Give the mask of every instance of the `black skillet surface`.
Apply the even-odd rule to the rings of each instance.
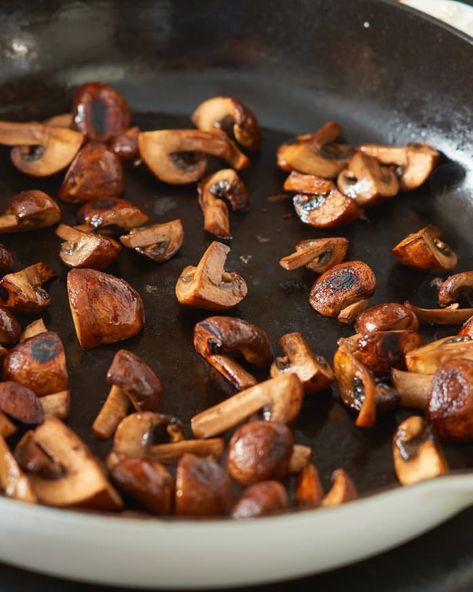
[[[314,278],[304,271],[286,272],[276,264],[300,239],[333,234],[304,227],[292,213],[290,202],[268,201],[267,197],[279,193],[284,176],[274,166],[275,146],[290,133],[314,130],[329,118],[339,119],[350,142],[370,141],[401,142],[420,140],[432,143],[446,154],[443,166],[428,185],[367,212],[369,220],[336,232],[351,239],[349,258],[364,260],[375,268],[379,286],[372,303],[408,299],[422,305],[434,305],[435,290],[429,285],[434,276],[416,274],[396,264],[389,250],[400,238],[428,223],[438,223],[460,256],[458,271],[471,269],[471,173],[458,181],[458,169],[447,162],[453,160],[468,170],[471,166],[471,44],[448,29],[392,3],[372,0],[261,2],[108,1],[85,2],[28,0],[0,3],[0,116],[4,119],[38,119],[68,110],[72,87],[89,79],[110,82],[122,90],[135,112],[134,122],[146,129],[190,126],[188,116],[201,100],[219,93],[239,97],[254,110],[265,129],[262,153],[252,157],[252,167],[243,173],[253,202],[248,215],[232,216],[233,245],[227,266],[246,277],[250,294],[233,313],[265,328],[277,352],[277,337],[288,331],[301,330],[315,350],[331,358],[337,338],[350,332],[332,320],[321,318],[311,309],[306,298]],[[181,309],[174,298],[174,285],[183,266],[196,263],[211,238],[204,235],[194,187],[166,187],[143,168],[128,170],[125,197],[137,202],[157,222],[182,217],[187,237],[180,255],[164,265],[154,264],[126,251],[109,271],[128,280],[142,294],[148,319],[142,335],[121,344],[83,352],[77,345],[65,294],[66,271],[56,256],[59,243],[50,230],[1,238],[14,251],[18,268],[43,259],[61,273],[49,288],[54,300],[45,320],[48,327],[59,332],[65,343],[72,386],[71,424],[101,457],[109,447],[92,439],[89,428],[106,394],[105,373],[117,348],[125,346],[146,359],[162,379],[166,395],[161,410],[187,420],[196,412],[228,396],[233,390],[192,351],[192,327],[206,314]],[[373,431],[356,430],[350,413],[329,392],[307,401],[296,427],[296,440],[313,446],[315,460],[327,485],[332,470],[343,465],[364,493],[395,483],[390,454],[390,437],[402,413],[381,417]],[[61,179],[34,180],[19,173],[10,165],[7,150],[0,150],[0,188],[2,204],[19,189],[39,188],[56,195]],[[446,448],[452,468],[472,467],[472,445]],[[74,208],[63,207],[65,221],[74,222]],[[426,336],[433,337],[446,331],[426,330]]]

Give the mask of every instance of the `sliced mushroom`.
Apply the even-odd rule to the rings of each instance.
[[[367,144],[358,146],[358,150],[362,153],[375,158],[383,164],[394,165],[398,167],[398,173],[401,191],[410,191],[417,188],[425,182],[438,162],[440,157],[439,152],[427,144],[421,143],[412,143],[402,147],[374,145]]]
[[[67,225],[61,224],[56,228],[55,234],[66,241],[61,244],[59,255],[64,264],[68,267],[73,268],[89,268],[103,270],[114,262],[120,253],[121,249],[121,245],[113,239],[91,233],[83,232]]]
[[[12,313],[6,309],[0,306],[0,344],[14,344],[18,342],[20,338],[21,331],[21,327],[19,323]]]
[[[203,176],[207,167],[207,155],[212,155],[222,159],[229,163],[231,167],[239,170],[248,166],[249,162],[247,157],[239,151],[237,147],[223,131],[180,130],[162,130],[139,133],[138,140],[140,154],[144,162],[154,175],[162,181],[172,184],[185,184],[197,181]]]
[[[13,257],[9,250],[2,244],[0,242],[0,274],[3,275],[9,272],[13,269]]]
[[[239,304],[245,297],[247,293],[247,286],[245,280],[235,272],[226,272],[224,268],[225,262],[230,251],[229,247],[221,243],[214,241],[208,247],[197,266],[188,266],[184,268],[176,284],[176,297],[180,304],[192,307],[210,310],[227,310]]]
[[[26,326],[20,336],[19,342],[22,343],[26,340],[37,335],[41,333],[47,332],[48,330],[44,323],[43,319],[37,319]]]
[[[413,313],[422,324],[433,324],[450,325],[463,323],[473,315],[473,308],[467,308],[463,309],[458,307],[458,304],[453,304],[444,308],[436,309],[430,309],[418,307],[406,301],[403,305]]]
[[[234,137],[239,144],[251,150],[258,150],[261,144],[261,131],[257,120],[254,114],[241,102],[231,97],[222,96],[218,96],[206,100],[201,103],[194,112],[191,119],[198,129],[205,131],[210,131],[216,129],[220,129],[228,133],[229,137]]]
[[[42,423],[44,417],[42,408],[39,400],[35,393],[30,389],[15,382],[6,380],[5,382],[0,382],[0,411],[15,420],[27,425],[33,425]]]
[[[118,156],[101,143],[95,142],[88,142],[80,151],[74,159],[68,170],[58,193],[59,198],[66,203],[83,203],[93,199],[99,198],[103,199],[108,197],[121,195],[124,190],[125,182],[122,164]]]
[[[422,374],[414,372],[407,372],[396,369],[392,369],[392,382],[399,396],[399,403],[404,407],[415,408],[424,410],[428,407],[429,396],[432,380],[432,374]]]
[[[401,330],[411,330],[416,331],[419,326],[418,320],[414,312],[409,306],[396,303],[385,303],[374,306],[363,312],[356,318],[355,329],[359,334],[365,335],[371,333],[382,331]]]
[[[70,390],[64,390],[41,397],[40,402],[44,415],[51,415],[59,419],[64,420],[69,416],[70,406]]]
[[[312,509],[320,506],[324,497],[324,493],[317,469],[313,463],[308,463],[299,474],[297,478],[295,495],[298,507],[308,509]]]
[[[36,190],[24,191],[16,195],[9,201],[3,215],[0,215],[0,234],[34,230],[48,227],[58,223],[61,217],[61,213],[59,207],[55,201],[44,192]]]
[[[130,338],[140,332],[144,325],[144,309],[140,295],[124,280],[99,271],[88,269],[73,269],[68,273],[67,282],[68,298],[75,329],[80,345],[87,349],[108,343],[112,343]]]
[[[165,262],[172,258],[178,251],[181,247],[184,239],[184,229],[180,219],[176,219],[169,222],[131,230],[128,235],[123,235],[119,238],[123,245],[129,248],[133,248],[136,252],[145,256],[156,262]]]
[[[291,372],[296,374],[302,383],[306,394],[316,393],[327,389],[335,378],[334,374],[329,364],[322,356],[313,354],[309,346],[300,333],[294,332],[283,335],[279,340],[279,344],[285,355],[276,358],[271,367],[271,377],[275,377],[281,374]]]
[[[7,497],[29,503],[36,503],[37,499],[28,479],[22,471],[2,436],[0,436],[0,489]]]
[[[320,276],[312,286],[309,301],[312,307],[323,316],[336,317],[348,306],[372,296],[376,288],[376,278],[371,268],[366,264],[360,261],[349,261],[337,265]]]
[[[221,438],[212,438],[210,439],[192,439],[149,446],[147,454],[157,461],[165,464],[174,462],[178,460],[185,454],[189,453],[202,458],[213,457],[216,461],[222,456],[224,449],[224,440]]]
[[[308,269],[317,273],[323,273],[332,267],[342,262],[344,258],[350,242],[344,238],[338,237],[335,238],[307,239],[300,242],[296,246],[296,251],[290,255],[280,259],[279,263],[284,269],[293,270],[304,266]]]
[[[469,271],[456,274],[450,276],[439,286],[438,299],[440,306],[446,306],[454,304],[459,304],[462,299],[471,307],[473,304],[473,271]]]
[[[263,382],[242,391],[191,418],[191,425],[193,433],[197,438],[208,438],[222,433],[240,423],[263,409],[267,412],[268,417],[272,422],[290,423],[295,420],[301,408],[303,397],[303,387],[297,375],[289,373]]]
[[[129,231],[143,225],[149,220],[149,216],[142,211],[133,203],[114,197],[93,199],[89,201],[79,210],[78,215],[81,220],[88,226],[93,229],[100,230],[108,229],[124,231]]]
[[[127,130],[111,139],[110,145],[111,150],[124,161],[129,161],[136,162],[139,158],[139,154],[138,139],[141,129],[135,126],[128,129]]]
[[[398,427],[393,439],[393,450],[394,466],[397,477],[402,485],[409,485],[440,476],[448,471],[448,466],[428,424],[420,416],[412,416],[402,422]]]
[[[278,514],[289,508],[289,500],[287,492],[283,484],[278,481],[270,480],[257,482],[246,488],[235,504],[231,512],[231,517],[235,519],[243,519]]]
[[[241,319],[232,317],[214,316],[197,323],[194,329],[194,345],[196,352],[236,387],[241,390],[257,383],[256,379],[250,374],[236,361],[225,355],[221,355],[221,351],[239,352],[249,362],[261,368],[267,367],[271,363],[272,357],[271,346],[267,336],[259,327]]]
[[[437,226],[429,225],[415,233],[411,233],[393,248],[392,252],[400,261],[404,265],[420,271],[445,270],[453,269],[457,263],[457,257],[455,253],[449,246],[449,245],[440,239],[442,232]]]
[[[50,305],[51,300],[48,294],[42,287],[42,285],[57,275],[48,265],[41,263],[36,263],[17,272],[5,275],[0,282],[0,296],[2,300],[1,305],[14,312],[22,314],[33,314],[40,313]]]
[[[358,497],[357,490],[353,482],[346,472],[342,469],[337,469],[332,476],[332,487],[322,500],[322,507],[330,507],[340,505],[352,501]]]
[[[437,340],[417,349],[408,352],[405,357],[407,369],[411,372],[417,372],[423,374],[433,374],[438,368],[441,365],[456,358],[461,358],[473,360],[473,338],[467,335],[459,336],[447,337]]]

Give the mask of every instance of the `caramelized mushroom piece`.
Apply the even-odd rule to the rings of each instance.
[[[44,415],[51,415],[59,419],[64,420],[69,416],[70,406],[70,390],[64,390],[41,397],[40,402]]]
[[[0,274],[3,275],[7,273],[13,269],[13,256],[6,247],[2,244],[0,244]]]
[[[402,485],[409,485],[440,476],[448,471],[448,466],[439,447],[436,442],[428,424],[420,416],[411,416],[400,424],[393,438],[393,450],[394,466],[397,477]]]
[[[432,374],[422,374],[414,372],[407,372],[396,369],[392,369],[391,373],[393,384],[399,396],[399,402],[401,406],[425,410],[428,404],[429,399],[429,395],[432,379]]]
[[[61,244],[59,255],[62,261],[67,267],[74,268],[88,268],[102,270],[112,264],[117,258],[121,250],[121,245],[113,239],[91,233],[81,231],[70,226],[60,224],[56,229],[55,234],[66,241]]]
[[[440,157],[439,153],[429,145],[423,143],[415,142],[402,147],[394,146],[386,146],[365,144],[357,147],[359,151],[364,154],[373,157],[383,164],[394,165],[398,167],[398,172],[400,187],[401,191],[410,191],[417,188],[425,182],[438,162]]]
[[[110,144],[111,150],[124,161],[129,161],[136,162],[139,158],[138,137],[141,132],[140,128],[135,126],[128,129],[127,130],[111,139]]]
[[[469,271],[456,274],[450,276],[439,286],[438,299],[440,306],[446,306],[454,304],[459,304],[462,299],[471,307],[473,304],[473,271]]]
[[[317,273],[323,273],[332,267],[342,262],[348,249],[349,241],[344,238],[338,237],[334,238],[308,239],[301,241],[296,245],[296,251],[290,255],[280,259],[279,263],[285,270],[293,270],[304,266],[308,269]]]
[[[313,463],[308,463],[302,470],[297,477],[296,488],[296,494],[295,492],[298,507],[309,509],[312,509],[320,506],[324,497],[324,493],[317,469]]]
[[[80,345],[86,349],[127,339],[135,335],[141,331],[144,325],[144,312],[143,305],[140,295],[124,280],[96,270],[88,269],[73,269],[68,273],[67,282],[68,298],[75,329]]]
[[[189,454],[185,454],[178,463],[176,475],[176,488],[175,507],[177,516],[188,516],[199,517],[224,515],[229,511],[232,503],[231,483],[226,471],[212,459],[205,459]]]
[[[402,264],[420,271],[445,270],[453,269],[457,263],[457,257],[454,251],[445,242],[440,239],[442,232],[437,226],[429,225],[415,233],[411,233],[392,249],[393,254],[399,259]]]
[[[6,497],[29,503],[36,503],[37,499],[35,494],[32,489],[29,481],[22,471],[2,436],[0,436],[0,490],[4,493]]]
[[[231,167],[239,170],[247,167],[249,163],[248,158],[238,150],[236,146],[223,131],[219,131],[181,130],[162,130],[139,133],[138,140],[140,154],[145,164],[159,180],[172,184],[188,184],[199,180],[204,174],[208,164],[206,155],[211,155],[222,159],[229,163]]]
[[[21,327],[17,320],[11,312],[4,308],[0,306],[0,344],[14,344],[18,342],[20,338],[21,331]]]
[[[43,319],[37,319],[27,325],[21,334],[19,340],[22,344],[24,341],[41,333],[47,332],[47,328],[44,323]]]
[[[322,356],[313,354],[309,346],[300,333],[294,332],[283,335],[278,342],[285,355],[276,358],[271,367],[271,377],[275,377],[281,374],[291,372],[297,374],[304,388],[305,394],[310,394],[325,390],[328,388],[335,378],[334,374],[329,364]]]
[[[372,307],[363,312],[356,318],[355,329],[358,333],[364,335],[381,331],[404,330],[408,330],[417,331],[419,324],[415,314],[409,306],[396,303],[384,303]]]
[[[230,251],[229,247],[221,243],[214,241],[208,247],[197,266],[188,266],[184,268],[176,284],[176,297],[180,304],[187,306],[212,310],[227,310],[239,304],[245,297],[247,293],[247,286],[245,280],[235,272],[226,272],[224,268],[225,262]]]
[[[231,512],[231,517],[235,519],[241,519],[278,514],[289,508],[289,500],[287,492],[283,484],[278,481],[270,480],[257,482],[246,488],[235,504]]]
[[[5,275],[0,282],[0,296],[2,299],[1,305],[14,312],[21,314],[33,314],[40,313],[50,305],[51,300],[48,294],[42,287],[42,285],[57,275],[48,265],[41,263],[36,263],[17,272]]]
[[[149,216],[142,211],[133,203],[114,197],[109,197],[105,199],[101,198],[88,201],[78,212],[79,218],[88,226],[93,229],[99,230],[108,229],[124,231],[129,231],[143,225],[149,220]]]
[[[267,335],[259,327],[241,319],[232,317],[214,316],[197,323],[194,329],[194,345],[196,352],[200,355],[238,389],[244,389],[257,383],[256,379],[250,374],[237,362],[228,356],[220,355],[222,351],[238,352],[249,362],[261,368],[267,367],[271,363],[272,357],[271,347]]]
[[[405,357],[407,369],[411,372],[415,372],[423,374],[433,374],[443,363],[459,358],[473,360],[473,338],[467,335],[459,336],[447,337],[437,340],[417,349],[408,352]]]
[[[340,505],[352,501],[357,498],[358,495],[357,490],[353,482],[346,472],[342,469],[337,469],[332,476],[332,487],[322,500],[322,507],[330,507]]]
[[[422,324],[436,324],[449,325],[462,323],[469,319],[473,314],[473,308],[467,308],[463,309],[458,307],[458,304],[453,304],[444,308],[436,309],[430,309],[418,307],[406,301],[403,305],[413,313]]]
[[[30,389],[15,382],[6,380],[6,382],[0,382],[0,411],[11,418],[24,424],[31,425],[39,424],[44,420],[43,411],[39,400],[35,393]]]
[[[16,195],[9,201],[3,215],[0,215],[0,234],[34,230],[48,227],[58,223],[61,217],[61,213],[59,207],[55,201],[44,192],[37,190],[24,191]]]
[[[167,261],[173,257],[181,247],[184,239],[184,229],[180,219],[176,219],[169,222],[131,230],[129,234],[120,236],[120,240],[125,247],[132,248],[138,253],[143,255],[157,262],[163,262]]]
[[[472,315],[469,319],[468,318],[465,322],[458,333],[458,335],[462,336],[466,335],[472,337],[473,337],[473,312]]]
[[[335,266],[320,276],[312,286],[309,301],[312,307],[323,316],[336,317],[347,307],[355,303],[368,298],[374,294],[376,287],[376,279],[374,273],[370,267],[361,261],[348,261]]]
[[[254,114],[241,102],[231,97],[222,96],[218,96],[206,100],[201,103],[194,112],[191,119],[198,129],[205,131],[210,131],[216,129],[220,129],[227,133],[231,138],[234,137],[238,143],[250,150],[258,150],[261,144],[261,131],[257,120]]]

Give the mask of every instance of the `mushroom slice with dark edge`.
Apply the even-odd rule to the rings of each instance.
[[[3,437],[0,435],[0,489],[6,497],[29,503],[36,503],[37,499],[29,481],[19,466],[14,456],[11,452]]]
[[[138,137],[141,132],[139,127],[134,126],[128,129],[127,130],[111,139],[110,144],[111,150],[123,161],[130,161],[136,163],[139,161]]]
[[[432,309],[418,307],[406,301],[403,305],[415,315],[421,324],[432,324],[451,325],[463,323],[473,315],[473,308],[459,308],[458,304],[453,304],[444,308]]]
[[[57,463],[61,466],[63,473],[60,478],[50,479],[38,474],[30,473],[29,478],[33,490],[40,502],[46,505],[61,507],[77,507],[101,510],[119,510],[123,505],[121,499],[109,483],[98,461],[77,435],[57,418],[48,415],[40,426],[34,431],[34,442],[41,448]]]
[[[13,257],[9,250],[2,244],[0,242],[0,275],[3,275],[9,272],[13,269],[13,263],[14,265]]]
[[[349,243],[347,239],[341,237],[333,238],[307,239],[297,243],[295,252],[279,260],[279,264],[286,270],[293,270],[304,266],[311,271],[318,273],[323,273],[335,265],[341,263],[345,256]]]
[[[50,305],[51,300],[48,294],[42,287],[42,285],[57,275],[48,265],[40,262],[27,267],[17,272],[5,275],[0,282],[0,297],[2,300],[0,304],[11,311],[22,314],[33,314],[40,313]]]
[[[88,269],[73,269],[68,273],[67,281],[68,298],[75,329],[80,345],[86,349],[127,339],[135,335],[141,331],[144,325],[144,310],[141,298],[137,291],[124,280],[96,270]]]
[[[207,155],[211,155],[222,159],[229,163],[231,167],[239,170],[247,167],[249,163],[248,158],[238,150],[236,146],[223,131],[181,130],[160,130],[140,133],[138,139],[140,154],[144,162],[154,175],[162,181],[172,184],[188,184],[199,180],[204,174],[208,164]]]
[[[376,285],[376,278],[371,268],[365,263],[361,261],[349,261],[334,266],[319,277],[313,285],[311,289],[309,301],[312,307],[323,316],[336,317],[347,307],[362,300],[366,300],[375,293]]]
[[[335,378],[333,371],[327,361],[321,356],[313,354],[309,346],[300,333],[294,332],[283,335],[278,342],[285,355],[276,358],[271,367],[271,377],[290,372],[297,374],[303,385],[306,394],[316,393],[327,389]]]
[[[356,318],[355,329],[361,335],[382,331],[401,330],[411,330],[416,331],[420,325],[414,312],[406,305],[395,303],[385,303],[371,307],[363,312]]]
[[[441,451],[435,440],[430,428],[423,418],[416,416],[412,416],[403,421],[398,427],[393,439],[393,452],[394,466],[397,477],[402,485],[409,485],[440,476],[448,471],[448,467]]]
[[[433,374],[443,363],[459,358],[473,360],[473,338],[466,335],[464,336],[456,336],[446,337],[432,342],[417,349],[408,352],[405,357],[407,369],[411,372],[415,372],[423,374]]]
[[[408,372],[393,368],[391,374],[393,384],[399,396],[399,404],[404,407],[426,410],[428,404],[430,389],[432,381],[432,374],[422,374],[414,372]]]
[[[224,515],[228,513],[232,504],[232,495],[230,479],[226,471],[212,459],[205,459],[189,454],[185,454],[178,463],[176,474],[176,487],[175,508],[177,516],[186,516],[203,517]]]
[[[107,197],[118,196],[123,193],[125,185],[123,166],[119,157],[104,145],[97,142],[89,142],[79,152],[69,167],[57,196],[65,203],[83,203],[99,197],[103,199]]]
[[[473,271],[468,271],[466,272],[458,273],[448,277],[448,278],[441,283],[438,294],[438,299],[440,306],[446,306],[454,304],[460,304],[460,301],[464,300],[471,307],[473,303]]]
[[[296,374],[289,373],[265,381],[240,392],[192,417],[191,424],[193,434],[199,438],[208,438],[220,434],[244,421],[259,411],[264,410],[266,417],[274,422],[289,423],[293,422],[299,413],[303,399],[303,386]]]
[[[37,190],[28,190],[15,195],[8,203],[4,212],[0,217],[0,234],[34,230],[48,227],[60,222],[61,214],[59,207],[55,201],[44,192]]]
[[[149,220],[149,216],[142,211],[134,204],[128,201],[114,197],[108,197],[88,201],[78,212],[78,217],[89,227],[96,230],[112,229],[113,230],[128,231],[141,226]]]
[[[20,336],[19,342],[22,343],[27,339],[44,332],[48,330],[44,323],[43,319],[38,319],[33,321],[27,325],[23,331]]]
[[[257,383],[256,379],[251,375],[237,362],[228,356],[220,354],[222,351],[239,352],[250,363],[262,368],[269,366],[273,357],[270,343],[266,333],[255,325],[241,319],[232,317],[214,316],[201,321],[194,326],[194,345],[196,352],[200,355],[238,389],[244,389]]]
[[[340,191],[356,201],[359,206],[371,206],[387,198],[397,195],[399,188],[399,183],[395,173],[391,168],[381,166],[377,159],[361,153],[357,153],[349,160],[347,169],[340,172],[337,179],[337,184]]]
[[[321,505],[324,495],[323,489],[316,466],[312,463],[308,463],[297,476],[295,495],[298,507],[302,508],[311,509],[318,507]]]
[[[120,243],[110,238],[81,231],[70,226],[60,224],[56,229],[55,234],[65,241],[61,245],[59,255],[62,261],[67,267],[74,268],[88,268],[102,270],[109,266],[116,260],[120,253],[121,247]]]
[[[131,230],[129,234],[120,236],[121,243],[126,247],[134,249],[138,253],[143,255],[156,262],[165,262],[172,258],[182,246],[184,238],[184,229],[180,219],[176,219],[169,222]]]
[[[14,344],[18,342],[20,338],[21,332],[21,327],[19,323],[13,314],[5,308],[0,307],[0,344]]]
[[[355,500],[358,496],[357,490],[353,482],[346,472],[342,469],[337,469],[332,476],[332,487],[323,499],[321,505],[324,507],[330,507],[340,505]]]
[[[121,134],[130,126],[131,114],[127,102],[117,90],[106,84],[98,82],[84,83],[76,89],[73,96],[72,113],[74,126],[90,140],[96,140],[102,142],[106,142],[112,138]]]
[[[429,225],[415,233],[411,233],[393,248],[392,252],[399,260],[404,265],[420,271],[447,270],[453,269],[457,263],[457,257],[455,253],[449,246],[449,245],[440,239],[442,232],[437,226]]]
[[[176,296],[179,303],[186,306],[211,310],[227,310],[239,304],[245,297],[247,293],[247,286],[245,280],[235,272],[226,272],[224,268],[225,262],[230,251],[229,247],[221,243],[214,241],[208,247],[197,266],[187,266],[181,273],[176,285]]]
[[[194,112],[191,119],[198,129],[205,131],[210,131],[216,129],[220,129],[228,133],[230,137],[234,137],[239,144],[250,150],[258,150],[261,144],[261,131],[257,120],[254,114],[241,102],[231,97],[222,96],[218,96],[206,100],[201,103]]]
[[[11,155],[12,162],[21,172],[37,177],[49,176],[62,170],[68,166],[77,154],[85,137],[79,132],[64,128],[60,128],[37,123],[24,123],[0,122],[0,144],[14,146]]]
[[[36,425],[42,422],[44,417],[42,408],[39,399],[33,391],[23,385],[8,380],[4,382],[0,382],[0,411],[15,420],[27,425]]]
[[[246,488],[236,502],[231,512],[231,517],[235,519],[243,519],[278,514],[290,508],[288,495],[286,489],[283,484],[278,481],[270,480],[255,483]]]
[[[403,191],[410,191],[415,189],[424,183],[430,175],[439,160],[440,156],[437,150],[426,144],[422,143],[412,143],[405,146],[387,146],[367,144],[356,147],[361,153],[373,157],[383,164],[394,165],[398,167],[397,172],[399,177],[400,189]]]

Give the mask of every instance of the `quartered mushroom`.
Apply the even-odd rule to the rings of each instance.
[[[100,271],[89,269],[72,269],[67,275],[67,285],[69,304],[78,340],[81,346],[86,349],[127,339],[135,335],[141,331],[144,325],[144,311],[142,299],[136,290],[129,285],[126,281]]]
[[[311,463],[308,463],[297,476],[295,495],[298,507],[306,509],[312,509],[320,506],[324,496],[324,491],[319,476],[318,471],[315,465]]]
[[[321,503],[322,507],[330,507],[340,505],[352,501],[358,497],[357,489],[350,477],[343,469],[338,469],[333,472],[332,479],[332,486],[328,493],[324,497]]]
[[[120,236],[120,241],[125,247],[134,249],[138,253],[147,257],[156,262],[165,262],[172,258],[182,246],[184,238],[184,229],[180,219],[176,219],[166,223],[133,229],[126,235]]]
[[[407,301],[403,305],[413,313],[421,324],[430,324],[451,325],[463,323],[469,319],[473,314],[473,308],[460,308],[457,303],[452,304],[443,308],[434,309],[418,307]]]
[[[188,184],[199,180],[204,174],[208,164],[207,155],[211,155],[224,160],[233,168],[239,170],[247,167],[249,163],[248,159],[222,131],[204,131],[191,129],[187,130],[177,129],[179,130],[161,130],[145,132],[141,132],[138,137],[138,141],[140,154],[145,164],[159,180],[172,184]]]
[[[429,225],[415,233],[411,233],[393,248],[392,252],[399,260],[404,265],[420,271],[447,270],[453,269],[457,263],[457,257],[454,251],[441,239],[442,231],[437,227],[433,225]]]
[[[74,268],[88,268],[102,270],[109,266],[116,260],[120,253],[121,247],[120,243],[112,239],[101,235],[97,235],[90,232],[85,232],[70,226],[60,224],[55,231],[56,235],[63,239],[65,242],[61,244],[59,255],[62,261],[67,267]]]
[[[354,304],[367,299],[374,294],[376,287],[376,278],[371,268],[365,263],[361,261],[349,261],[334,266],[319,277],[313,285],[311,289],[309,301],[312,307],[323,316],[338,317],[348,307]]]
[[[37,499],[28,479],[21,469],[3,437],[0,434],[0,490],[6,497],[29,503],[36,503]]]
[[[140,127],[134,126],[117,135],[110,140],[110,149],[122,160],[126,162],[128,161],[136,163],[139,159],[139,155],[138,138],[141,131]]]
[[[37,190],[27,190],[16,195],[8,202],[3,214],[0,217],[0,234],[34,230],[48,227],[58,223],[61,217],[61,213],[59,207],[55,201],[44,192]]]
[[[17,272],[5,275],[0,281],[0,304],[9,310],[21,314],[33,314],[40,313],[50,305],[51,300],[48,294],[42,286],[47,282],[57,275],[48,265],[40,262],[27,267]]]
[[[0,382],[0,412],[8,417],[26,425],[34,425],[42,423],[44,416],[40,401],[34,392],[28,388],[11,380]]]
[[[279,264],[286,270],[293,270],[304,266],[311,271],[318,273],[323,273],[332,267],[342,262],[346,254],[349,244],[347,239],[340,237],[332,238],[306,239],[297,243],[295,252],[279,260]]]
[[[4,245],[0,243],[0,275],[3,275],[11,271],[13,268],[14,263],[12,254],[10,252]]]
[[[310,394],[326,390],[335,379],[334,374],[329,364],[322,356],[314,354],[300,333],[294,332],[283,335],[280,339],[279,344],[285,355],[276,357],[271,367],[271,377],[275,377],[281,374],[288,373],[296,373],[302,383],[306,394]]]
[[[37,177],[49,176],[63,170],[71,163],[78,152],[84,140],[83,134],[73,130],[36,123],[17,123],[0,121],[0,144],[14,147],[11,153],[11,159],[16,168],[29,175]]]
[[[210,131],[216,129],[222,130],[244,147],[251,150],[258,150],[261,144],[261,132],[257,119],[251,110],[238,100],[231,97],[223,96],[217,96],[206,100],[201,103],[194,112],[191,119],[198,129],[205,131]]]
[[[423,374],[433,374],[443,363],[459,358],[473,360],[473,338],[467,335],[452,336],[439,339],[421,347],[408,352],[405,357],[407,369],[411,372],[415,372]]]
[[[197,352],[212,366],[238,389],[244,389],[257,383],[256,379],[235,360],[222,352],[238,352],[244,357],[246,361],[261,368],[268,366],[272,359],[272,352],[269,340],[265,332],[253,324],[238,318],[233,317],[213,316],[197,323],[194,329],[194,346]]]
[[[245,281],[238,273],[225,271],[225,262],[230,251],[229,247],[221,243],[214,241],[208,247],[197,266],[189,266],[185,267],[178,279],[176,286],[176,296],[179,303],[186,306],[211,310],[227,310],[239,304],[245,297],[247,293],[247,286]]]
[[[438,299],[440,306],[448,306],[454,304],[460,304],[464,302],[471,307],[473,304],[473,271],[467,271],[450,276],[439,285]]]
[[[440,156],[437,150],[424,143],[415,142],[417,143],[411,143],[406,146],[387,146],[367,144],[356,147],[361,153],[372,157],[376,159],[381,163],[387,165],[393,165],[397,167],[396,172],[399,178],[400,189],[403,191],[410,191],[415,189],[425,182],[432,172],[439,160]]]
[[[21,332],[21,327],[19,323],[13,314],[8,310],[6,308],[0,307],[0,344],[14,344],[18,342],[20,338]]]
[[[395,303],[385,303],[371,307],[360,314],[356,319],[354,327],[358,334],[364,335],[381,331],[404,330],[411,330],[416,331],[420,325],[414,312],[406,305]]]
[[[149,220],[149,216],[131,202],[115,197],[109,197],[90,200],[78,211],[78,218],[92,229],[101,231],[107,229],[123,231],[129,231],[143,225]]]
[[[272,480],[268,480],[255,483],[246,488],[236,502],[231,511],[231,517],[234,519],[243,519],[278,514],[289,508],[289,499],[286,489],[283,484],[278,481]]]

